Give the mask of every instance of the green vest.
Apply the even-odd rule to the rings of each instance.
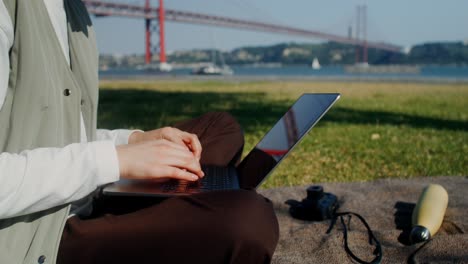
[[[88,140],[95,140],[98,88],[98,56],[92,24],[84,4],[79,0],[64,0],[67,17],[71,67],[68,65],[49,17],[48,12],[42,0],[0,0],[4,1],[13,23],[15,35],[13,46],[9,53],[11,63],[8,88],[5,101],[0,111],[0,152],[18,153],[23,150],[44,147],[62,147],[80,140],[80,110],[83,114]],[[45,259],[45,263],[55,263],[62,232],[69,212],[69,205],[63,205],[58,207],[29,215],[0,220],[0,263],[41,263]]]

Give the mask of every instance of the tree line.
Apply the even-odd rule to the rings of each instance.
[[[220,64],[221,58],[228,64],[280,63],[283,64],[310,64],[314,58],[318,59],[322,65],[339,65],[354,64],[356,61],[356,51],[362,56],[362,50],[351,45],[332,42],[327,43],[315,44],[284,43],[270,46],[256,47],[243,47],[226,52],[222,52],[218,50],[199,50],[193,51],[175,52],[168,56],[171,62],[188,63],[207,61],[214,61]],[[408,52],[404,53],[392,52],[374,49],[368,49],[368,62],[371,64],[411,64],[468,65],[468,43],[458,42],[442,42],[438,43],[427,43],[413,46]]]

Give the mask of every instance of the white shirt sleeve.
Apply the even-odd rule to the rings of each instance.
[[[0,153],[0,219],[36,212],[62,204],[81,199],[101,185],[119,180],[119,165],[115,145],[126,144],[133,130],[98,130],[98,138],[102,141],[96,142],[70,145],[64,148],[45,148],[26,151],[19,154]],[[3,105],[8,87],[8,81],[10,68],[9,53],[14,41],[14,32],[10,17],[2,0],[0,0],[0,110]],[[56,17],[54,27],[57,31],[56,25],[66,27],[66,21],[61,22],[64,16]],[[51,18],[60,12],[64,13],[63,8],[52,9]],[[58,38],[63,38],[63,45],[68,43],[63,35],[58,34]]]
[[[19,154],[0,153],[0,219],[36,212],[80,199],[92,192],[101,185],[117,181],[119,177],[118,159],[113,141],[100,141],[83,144],[77,143],[69,145],[63,148],[41,148],[28,151],[24,151]]]
[[[131,134],[137,131],[144,132],[140,130],[130,130],[122,129],[112,130],[102,129],[98,129],[97,132],[97,139],[98,141],[103,140],[112,140],[116,146],[121,145],[128,144],[128,140]]]
[[[13,43],[13,26],[8,12],[3,2],[4,1],[0,1],[0,109],[2,108],[6,94],[8,85],[8,81],[10,68],[9,55],[9,51]]]

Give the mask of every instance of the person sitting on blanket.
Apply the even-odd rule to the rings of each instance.
[[[269,263],[278,241],[278,224],[270,201],[253,191],[241,190],[208,193],[164,200],[160,203],[144,206],[128,203],[108,206],[94,199],[96,191],[100,186],[123,179],[147,179],[172,178],[193,181],[205,176],[199,164],[210,164],[224,166],[237,163],[243,148],[243,136],[240,126],[233,117],[225,113],[212,113],[168,127],[145,132],[137,130],[96,130],[98,98],[98,57],[93,26],[84,4],[79,0],[0,0],[0,263],[186,263],[196,261],[207,263]],[[117,214],[106,209],[127,206],[125,213]]]

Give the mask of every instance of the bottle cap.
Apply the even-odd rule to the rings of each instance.
[[[413,227],[410,233],[410,241],[413,245],[414,244],[426,241],[430,239],[431,237],[430,232],[427,228],[422,226],[417,225]]]

